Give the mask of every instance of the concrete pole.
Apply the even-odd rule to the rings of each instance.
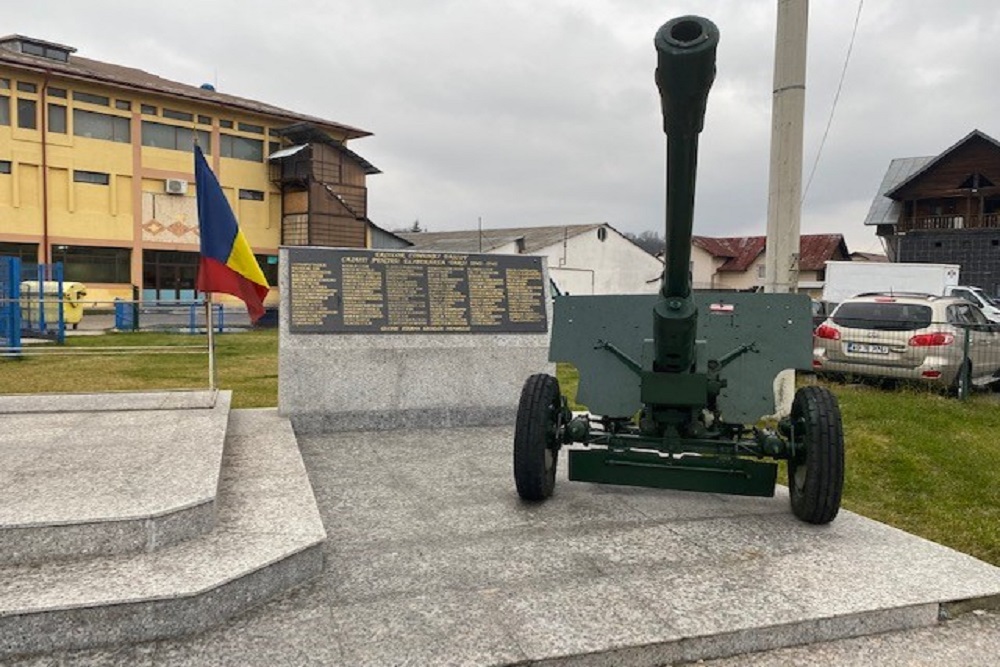
[[[768,212],[765,265],[765,292],[784,293],[796,291],[799,269],[799,248],[801,203],[803,138],[808,12],[808,0],[778,0],[772,111],[772,128]]]
[[[808,12],[808,0],[778,0],[772,109],[772,128],[765,266],[765,293],[787,293],[797,291],[799,264],[803,141]],[[795,373],[792,368],[779,373],[774,379],[775,419],[790,415],[795,391]]]

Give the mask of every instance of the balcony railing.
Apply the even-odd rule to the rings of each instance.
[[[1000,228],[1000,213],[991,213],[982,215],[967,215],[955,214],[931,216],[922,216],[915,219],[903,219],[898,226],[899,231],[942,230],[953,230],[991,228]]]

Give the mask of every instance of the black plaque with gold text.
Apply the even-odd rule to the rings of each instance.
[[[289,247],[287,251],[289,278],[289,329],[291,333],[543,333],[547,331],[542,264],[539,257],[497,255]]]

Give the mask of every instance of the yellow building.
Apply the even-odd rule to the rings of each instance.
[[[0,37],[0,255],[17,255],[24,264],[63,262],[65,280],[84,283],[94,301],[130,298],[137,287],[144,300],[192,300],[197,269],[199,242],[193,170],[193,141],[202,147],[272,287],[277,283],[278,245],[387,246],[406,244],[368,221],[366,177],[380,171],[345,146],[348,141],[371,135],[363,130],[218,92],[208,84],[198,87],[169,81],[142,71],[78,57],[72,47],[18,35]]]

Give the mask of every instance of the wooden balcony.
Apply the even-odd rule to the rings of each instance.
[[[1000,228],[1000,213],[991,213],[980,215],[969,215],[955,214],[932,216],[921,216],[914,219],[902,219],[897,226],[897,232],[921,231],[930,230],[936,231],[969,229]]]

